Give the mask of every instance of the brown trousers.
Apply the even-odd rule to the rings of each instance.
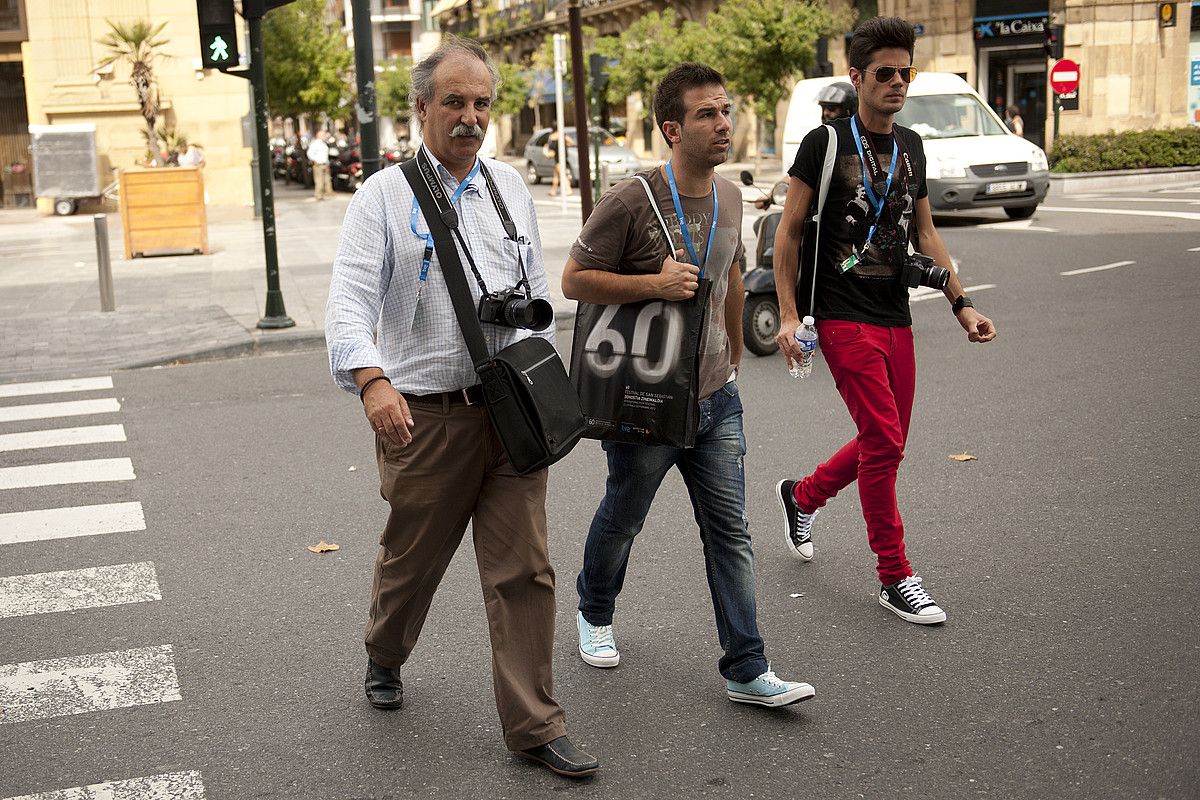
[[[564,712],[553,696],[551,667],[555,618],[554,573],[548,555],[545,505],[547,470],[519,477],[510,468],[484,407],[412,402],[413,441],[403,449],[378,436],[376,446],[382,496],[392,506],[375,566],[366,648],[374,662],[394,668],[404,664],[415,646],[437,588],[470,522],[491,640],[493,685],[507,748],[519,751],[546,743],[565,734]]]

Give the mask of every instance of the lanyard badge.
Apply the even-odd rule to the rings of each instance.
[[[711,253],[717,225],[719,205],[715,178],[712,183],[713,205],[712,220],[706,250],[704,263],[701,263],[696,252],[693,241],[685,221],[681,203],[671,163],[669,160],[665,167],[667,178],[685,247],[693,264],[700,269],[699,277],[703,278],[708,259]]]
[[[419,201],[413,196],[410,217],[410,228],[413,234],[424,241],[425,245],[420,266],[418,290],[415,303],[419,304],[428,275],[434,250],[434,239],[432,233],[428,232],[422,233],[418,231],[417,224],[420,214]],[[465,190],[479,173],[481,162],[477,159],[472,170],[460,184],[451,197],[451,206],[456,205]]]
[[[898,137],[893,133],[891,159],[886,176],[880,166],[878,156],[868,134],[860,132],[857,122],[857,116],[851,116],[850,123],[862,170],[864,187],[868,202],[875,214],[862,249],[863,254],[869,247],[884,209],[899,159]],[[853,253],[839,265],[839,272],[846,273],[860,261],[860,253]]]

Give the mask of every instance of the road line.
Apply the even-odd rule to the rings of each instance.
[[[0,468],[0,490],[8,489],[70,484],[132,480],[136,479],[130,458],[115,458],[74,461]]]
[[[1102,208],[1061,207],[1039,206],[1040,211],[1118,215],[1141,216],[1171,218],[1187,220],[1200,221],[1200,213],[1133,210]]]
[[[910,296],[910,303],[922,301],[937,298],[946,298],[942,292],[935,290],[927,290],[929,291]],[[963,287],[964,293],[981,291],[989,289],[996,288],[997,284],[982,284],[971,286]]]
[[[1127,261],[1119,261],[1104,265],[1067,271],[1058,273],[1062,276],[1071,276],[1088,273],[1109,270],[1121,267],[1135,264],[1135,261],[1125,260]]]
[[[113,398],[21,405],[0,407],[0,422],[31,420],[118,412],[121,408],[119,402]]]
[[[171,645],[157,646],[0,666],[0,725],[100,711],[177,701],[181,700]]]
[[[161,600],[161,594],[152,561],[72,570],[13,576],[0,578],[0,618],[14,617],[122,605]]]
[[[16,512],[0,514],[0,545],[27,542],[42,541],[83,536],[142,531],[147,529],[142,506],[140,501],[108,504],[80,506]]]
[[[1189,247],[1188,252],[1200,252],[1200,247],[1196,247],[1194,248],[1190,248]]]
[[[0,434],[0,452],[88,444],[114,442],[123,442],[127,440],[123,425],[113,425],[93,426],[53,429],[11,434]]]
[[[102,377],[23,383],[0,385],[0,398],[87,391],[113,388],[112,377]]]
[[[7,800],[206,800],[200,771],[172,773],[94,784],[87,786],[7,798]]]

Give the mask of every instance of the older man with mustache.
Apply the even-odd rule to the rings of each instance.
[[[507,748],[564,775],[577,778],[595,773],[598,762],[567,739],[563,710],[553,696],[551,664],[555,615],[554,572],[548,558],[545,504],[547,470],[518,476],[510,465],[482,402],[482,393],[446,284],[429,229],[402,170],[387,169],[368,178],[347,210],[330,289],[325,327],[333,375],[342,388],[358,394],[374,436],[382,496],[391,506],[376,562],[366,637],[366,697],[376,709],[399,709],[403,700],[401,670],[415,647],[436,590],[470,522],[491,640],[494,691]],[[491,291],[514,286],[526,271],[533,294],[549,297],[533,201],[519,174],[507,164],[477,157],[499,80],[495,67],[478,43],[450,37],[412,70],[412,95],[425,140],[417,158],[437,174],[454,206],[476,267]],[[553,328],[542,333],[482,321],[487,343],[493,352],[532,334],[553,338]],[[457,670],[450,664],[436,687],[456,691]],[[502,197],[518,235],[507,235],[496,196]]]

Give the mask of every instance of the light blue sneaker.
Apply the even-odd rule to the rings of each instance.
[[[591,625],[583,616],[581,612],[577,612],[577,624],[579,636],[579,652],[584,662],[592,666],[603,668],[617,667],[620,655],[616,646],[612,626],[599,626]]]
[[[773,671],[769,670],[746,684],[727,680],[727,696],[731,701],[772,707],[784,706],[812,698],[815,694],[814,688],[809,683],[784,681],[777,677]]]

